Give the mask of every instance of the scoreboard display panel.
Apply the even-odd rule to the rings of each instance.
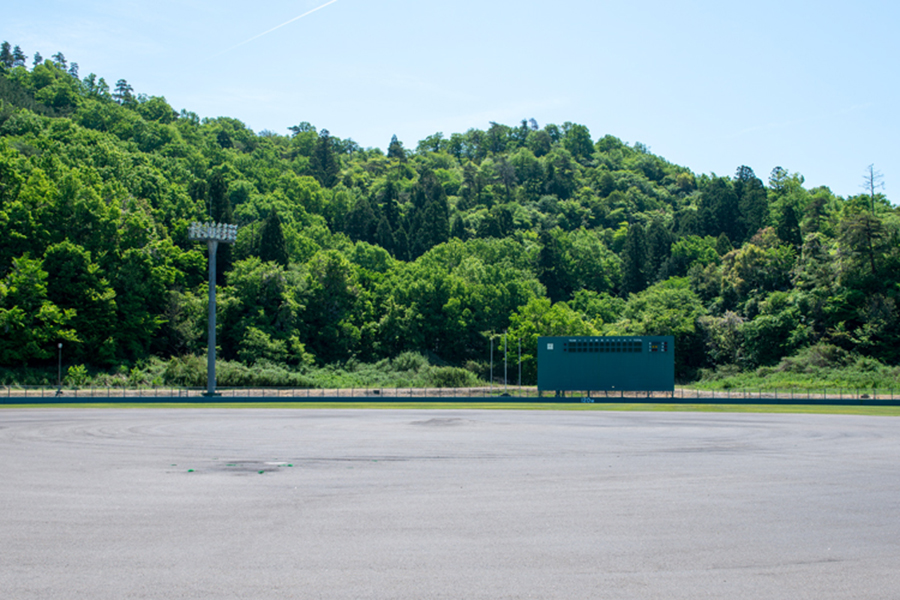
[[[607,337],[539,337],[537,358],[538,364],[538,391],[674,391],[674,336],[611,336]]]

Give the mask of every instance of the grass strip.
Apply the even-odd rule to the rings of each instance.
[[[726,404],[659,403],[599,403],[585,404],[485,402],[462,403],[458,402],[305,402],[261,402],[243,403],[239,402],[203,403],[118,403],[39,404],[0,405],[0,409],[52,409],[67,408],[90,409],[173,409],[292,409],[296,410],[317,409],[418,410],[527,410],[670,412],[743,413],[857,415],[872,416],[900,416],[900,406],[810,405]]]

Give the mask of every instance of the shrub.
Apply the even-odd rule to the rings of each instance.
[[[408,351],[402,353],[392,360],[394,371],[418,371],[427,365],[427,360],[423,355],[413,352]]]
[[[428,374],[427,380],[429,385],[433,387],[444,388],[453,388],[470,387],[478,385],[478,378],[472,373],[464,369],[455,367],[434,367]]]
[[[89,383],[90,377],[86,368],[84,365],[74,365],[67,368],[67,373],[64,379],[65,384],[76,387],[80,387]]]
[[[180,357],[174,357],[167,362],[163,372],[163,379],[167,384],[172,385],[188,387],[198,387],[203,386],[206,382],[206,359],[195,355],[187,355]]]

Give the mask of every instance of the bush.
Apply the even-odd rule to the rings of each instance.
[[[392,364],[394,371],[418,371],[429,364],[427,360],[423,355],[413,352],[406,351],[402,353],[392,360]]]
[[[86,368],[84,365],[74,365],[67,368],[67,373],[64,379],[64,383],[69,386],[78,387],[84,386],[88,384],[90,380],[90,377]]]
[[[431,387],[446,388],[456,388],[477,386],[479,382],[477,377],[471,372],[461,368],[453,367],[435,367],[430,370],[427,379],[428,383]]]
[[[206,359],[195,355],[188,355],[180,357],[174,357],[167,362],[163,372],[163,377],[165,382],[170,385],[186,387],[200,387],[206,384]]]

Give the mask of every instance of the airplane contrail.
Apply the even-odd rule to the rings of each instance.
[[[281,28],[291,23],[303,18],[338,1],[336,0],[330,0],[323,4],[304,13],[287,21],[268,30],[250,38],[225,50],[217,55],[218,56],[242,46]]]

